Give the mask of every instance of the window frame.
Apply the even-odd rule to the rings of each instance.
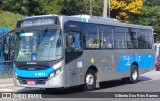
[[[75,21],[69,21],[71,25],[74,24],[77,26],[79,26],[74,30],[77,31],[77,28],[80,33],[81,31],[82,43],[82,50],[97,50],[112,49],[149,49],[153,48],[153,42],[149,42],[151,43],[151,48],[146,48],[146,47],[149,47],[149,46],[145,46],[145,47],[145,48],[141,48],[139,48],[138,44],[138,40],[137,40],[139,33],[140,30],[144,30],[145,32],[147,31],[146,41],[148,41],[148,31],[150,31],[150,36],[152,40],[150,41],[153,41],[153,31],[151,29],[137,28],[130,26],[120,26],[105,24],[107,25],[101,24],[91,23],[87,23]],[[114,28],[112,30],[112,40],[113,40],[112,44],[112,48],[103,48],[103,46],[101,46],[105,43],[101,44],[102,35],[101,28],[102,27],[110,27]],[[96,32],[95,36],[97,37],[98,41],[98,46],[97,48],[93,48],[87,47],[87,34],[92,33],[91,30],[93,30],[92,28],[88,28],[88,26],[96,27]],[[124,29],[123,33],[125,37],[124,36],[124,40],[121,40],[124,42],[124,46],[123,48],[118,46],[118,48],[115,47],[115,29],[116,27],[123,28],[124,28]],[[132,34],[130,33],[135,33],[134,40],[133,42],[133,39],[131,37]],[[128,47],[128,43],[131,43],[131,47],[130,48]],[[68,30],[71,31],[71,29]]]
[[[114,33],[113,33],[113,29],[114,27],[113,26],[109,26],[109,25],[101,25],[99,27],[100,30],[99,30],[99,35],[100,35],[100,47],[101,49],[114,49]],[[103,32],[103,29],[108,27],[109,28],[110,27],[111,28],[111,33],[108,34],[111,34],[111,44],[112,44],[112,48],[108,48],[108,47],[103,47],[104,44],[104,40],[103,39],[104,39],[104,35],[107,36],[108,32]],[[103,42],[103,44],[101,44],[101,38]],[[110,31],[110,30],[107,30],[107,31]],[[102,28],[102,31],[101,31]],[[103,35],[102,34],[103,34]],[[103,36],[103,37],[102,36]],[[103,39],[102,39],[103,38]]]
[[[97,37],[98,41],[98,47],[96,48],[88,48],[87,45],[87,37],[86,36],[89,35],[90,35],[90,30],[85,30],[84,36],[85,36],[85,48],[84,49],[88,50],[92,50],[101,49],[100,44],[100,39],[99,26],[100,25],[96,24],[88,23],[90,24],[86,24],[86,28],[88,29],[89,25],[97,27],[96,28],[96,35],[94,35],[99,37]],[[92,33],[92,35],[93,35],[93,34]],[[92,45],[93,45],[93,44],[92,43]]]
[[[82,32],[78,31],[69,31],[68,34],[67,32],[64,33],[67,33],[66,35],[66,49],[65,47],[66,52],[83,52],[84,48],[83,47],[83,41]],[[81,50],[77,51],[73,50],[75,51],[69,51],[67,50],[68,44],[68,39],[67,39],[69,34],[72,34],[70,33],[74,33],[73,38],[73,44],[75,42],[74,35],[77,33],[79,33],[80,37],[78,38],[80,38],[80,42]],[[75,46],[74,44],[74,48],[75,50]]]

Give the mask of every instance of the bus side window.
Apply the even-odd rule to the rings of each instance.
[[[113,48],[113,43],[114,45],[113,39],[114,41],[113,34],[113,27],[111,26],[100,26],[100,38],[101,48],[105,49],[109,48]]]
[[[132,48],[131,43],[131,41],[127,41],[127,48],[130,49]]]
[[[67,41],[67,45],[66,49],[68,52],[72,52],[81,51],[82,49],[82,45],[81,36],[79,32],[70,32],[67,37],[66,39]]]
[[[76,33],[74,37],[75,39],[75,51],[81,51],[82,50],[82,46],[81,42],[82,44],[80,33]]]

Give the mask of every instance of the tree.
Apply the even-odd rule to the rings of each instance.
[[[153,1],[147,0],[149,1],[145,1],[144,4],[144,5],[141,10],[139,14],[133,16],[130,20],[131,23],[140,24],[142,25],[153,26],[154,30],[154,33],[156,33],[156,35],[154,35],[155,41],[156,42],[160,42],[160,22],[159,24],[160,20],[160,10],[158,2],[153,5],[155,3],[151,3],[157,1],[155,0],[151,0]]]
[[[3,8],[1,9],[8,11],[10,11],[16,13],[20,13],[24,15],[28,15],[27,6],[27,2],[28,4],[27,0],[3,0],[2,2]]]
[[[63,8],[61,12],[62,14],[67,15],[73,15],[80,14],[84,13],[84,12],[86,8],[85,6],[85,2],[84,1],[74,0],[64,0],[63,4]]]
[[[60,14],[60,13],[62,9],[62,4],[64,0],[3,0],[2,3],[3,6],[2,7],[3,10],[10,11],[16,13],[18,13],[29,16],[32,15],[48,14]]]
[[[118,19],[123,22],[129,22],[129,20],[132,15],[140,13],[140,9],[142,8],[143,4],[143,0],[111,0],[111,17],[113,17]]]
[[[90,0],[4,0],[0,2],[0,6],[3,10],[10,11],[15,13],[19,13],[23,15],[29,16],[34,15],[51,14],[56,14],[69,15],[86,14],[90,14]],[[92,6],[92,14],[96,16],[102,16],[103,7],[103,0],[91,0]]]
[[[160,26],[160,22],[159,24],[160,20],[160,1],[158,0],[146,0],[144,1],[144,5],[143,7],[138,15],[134,16],[134,18],[132,18],[130,22],[133,23],[145,25],[148,25],[153,26],[154,30],[154,33],[156,33],[156,35],[154,35],[154,41],[156,42],[160,42],[160,28],[159,30]]]
[[[0,0],[0,9],[4,8],[3,7],[2,0]]]
[[[1,18],[0,23],[0,27],[7,27],[11,29],[14,29],[16,25],[17,20],[23,18],[24,16],[17,14],[5,11],[0,10],[0,20]]]
[[[42,8],[42,14],[61,14],[62,8],[63,5],[62,5],[64,1],[65,0],[40,0],[42,1],[41,4],[42,2],[42,6],[43,10]]]
[[[153,7],[154,6],[160,6],[160,0],[144,0],[144,5],[147,6]]]
[[[102,16],[103,14],[103,0],[102,1],[100,0],[93,0],[93,7],[92,12],[94,16]]]
[[[64,0],[63,4],[63,8],[61,13],[65,15],[71,15],[84,14],[88,14],[89,16],[90,12],[90,0]],[[92,14],[95,16],[102,16],[103,7],[103,3],[102,0],[91,0],[92,8]]]

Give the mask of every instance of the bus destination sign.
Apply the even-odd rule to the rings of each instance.
[[[42,18],[34,18],[26,19],[20,22],[22,23],[20,24],[22,28],[23,27],[29,27],[38,26],[51,25],[57,24],[57,23],[56,19],[57,21],[56,17],[46,17]]]

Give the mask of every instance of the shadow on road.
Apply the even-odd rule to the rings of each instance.
[[[146,81],[153,80],[151,78],[144,76],[140,76],[139,79],[139,81]]]
[[[52,95],[56,94],[55,95],[67,94],[71,94],[75,93],[84,92],[83,88],[81,87],[83,86],[75,86],[77,87],[63,88],[46,88],[48,89],[42,88],[24,88],[16,92],[27,93],[34,93],[49,94],[54,94]]]
[[[119,86],[129,84],[126,82],[121,81],[123,80],[110,80],[112,81],[108,81],[102,82],[100,84],[100,88],[98,89],[97,90],[110,88]]]
[[[105,89],[119,86],[129,84],[128,82],[124,82],[121,80],[110,80],[112,81],[108,81],[100,83],[100,86],[99,91],[101,89]],[[144,76],[140,76],[139,78],[139,82],[151,80],[151,78]]]
[[[49,89],[46,89],[42,88],[44,89],[36,88],[25,88],[18,91],[16,92],[27,93],[39,93],[44,94],[57,95],[55,96],[60,95],[76,94],[78,93],[82,94],[84,93],[83,86],[78,86],[69,88],[64,88],[54,89],[56,88],[52,89],[53,88]],[[110,81],[102,82],[100,83],[100,87],[99,89],[95,89],[98,90],[105,89],[109,88],[116,87],[128,84],[129,83],[124,82],[121,80],[114,80]],[[140,76],[139,81],[139,82],[144,81],[152,80],[149,78],[144,76]]]

